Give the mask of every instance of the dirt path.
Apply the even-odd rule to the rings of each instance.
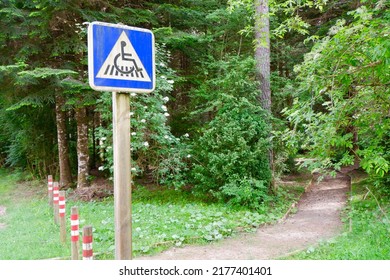
[[[343,173],[339,173],[336,178],[326,178],[319,183],[314,183],[302,197],[297,207],[297,212],[291,215],[285,220],[278,224],[261,227],[256,233],[239,235],[238,237],[224,240],[218,243],[202,246],[189,246],[181,248],[173,248],[154,256],[138,258],[144,260],[150,259],[161,260],[165,259],[170,260],[231,260],[238,259],[242,260],[261,259],[275,259],[279,257],[287,255],[292,252],[306,248],[317,243],[322,240],[328,239],[340,233],[342,226],[340,215],[342,209],[345,205],[347,198],[346,194],[350,187],[350,177]]]
[[[5,215],[6,211],[6,208],[5,207],[0,205],[0,217],[4,215]],[[6,225],[4,223],[0,223],[0,230],[6,227]]]

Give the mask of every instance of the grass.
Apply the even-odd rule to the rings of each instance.
[[[369,180],[365,179],[352,184],[351,200],[344,212],[343,219],[345,223],[345,228],[343,233],[339,236],[331,240],[321,243],[317,246],[313,246],[303,251],[286,258],[292,260],[390,260],[390,244],[389,240],[390,232],[390,217],[388,213],[390,209],[390,203],[388,197],[375,194]]]
[[[236,234],[241,231],[253,231],[261,224],[274,222],[282,217],[289,207],[303,191],[303,187],[295,187],[281,188],[273,203],[256,212],[243,209],[233,209],[224,204],[210,204],[197,200],[188,193],[171,190],[157,190],[151,191],[143,187],[137,187],[133,194],[132,214],[133,224],[133,253],[135,257],[147,254],[152,254],[173,246],[182,246],[186,244],[201,244],[217,241]],[[46,182],[28,181],[22,181],[23,174],[19,173],[10,174],[0,169],[0,205],[7,207],[6,215],[0,216],[0,223],[6,224],[6,228],[0,229],[1,236],[0,243],[0,260],[25,260],[59,258],[68,259],[70,255],[70,243],[60,244],[59,226],[54,223],[52,209],[48,205],[46,194]],[[67,201],[67,225],[69,229],[69,209],[73,206],[78,206],[80,218],[80,229],[86,225],[93,225],[94,251],[97,255],[95,259],[114,259],[114,220],[113,197],[97,202]]]

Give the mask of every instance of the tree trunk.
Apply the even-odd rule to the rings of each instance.
[[[271,117],[271,99],[270,76],[270,42],[269,19],[269,13],[268,0],[255,0],[255,44],[256,42],[255,51],[255,55],[257,75],[260,85],[259,89],[260,91],[257,99],[264,110],[266,110]],[[271,188],[275,190],[274,175],[274,169],[273,150],[274,149],[270,148],[269,153],[269,166],[272,173]]]
[[[271,100],[270,77],[270,47],[269,24],[269,15],[268,0],[255,0],[256,17],[255,26],[255,39],[256,45],[255,52],[255,56],[257,68],[257,72],[258,78],[260,82],[260,93],[258,99],[262,107],[266,110],[271,112]]]
[[[56,99],[55,111],[56,113],[57,135],[58,145],[59,164],[60,170],[60,187],[67,187],[71,185],[72,180],[70,164],[69,155],[69,151],[67,135],[66,119],[66,115],[62,108],[65,104],[65,99],[60,93],[56,93],[55,99]]]
[[[77,188],[82,188],[88,186],[89,167],[89,158],[88,135],[88,125],[87,112],[85,107],[75,109],[75,115],[77,123],[77,147],[78,167],[78,171]]]

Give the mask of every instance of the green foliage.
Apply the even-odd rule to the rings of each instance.
[[[299,74],[300,87],[293,106],[285,110],[294,128],[289,132],[294,142],[301,141],[300,149],[308,151],[317,160],[305,162],[311,170],[340,169],[341,166],[353,163],[356,158],[360,160],[363,168],[373,176],[383,177],[388,175],[389,165],[388,149],[388,133],[390,122],[388,117],[389,105],[389,42],[389,28],[387,23],[390,17],[389,11],[384,8],[362,6],[355,11],[350,13],[355,19],[349,25],[344,21],[340,21],[330,30],[329,35],[317,42],[310,53],[306,55],[305,62],[296,68]]]
[[[261,1],[262,5],[269,5],[269,15],[271,23],[274,26],[271,31],[271,36],[275,38],[282,38],[291,31],[300,34],[305,35],[309,34],[308,29],[310,25],[305,18],[301,16],[301,10],[315,9],[322,11],[327,4],[329,0],[302,0],[298,1],[292,0],[284,0],[280,1],[272,0],[268,0],[264,1]],[[250,16],[253,17],[256,3],[251,0],[228,0],[229,10],[233,10],[242,8],[246,9]],[[253,25],[245,29],[254,29]]]
[[[233,205],[244,205],[251,208],[258,208],[268,197],[268,189],[271,178],[268,159],[269,139],[270,128],[267,117],[258,104],[256,99],[257,91],[257,83],[250,78],[254,76],[253,59],[242,59],[238,57],[231,57],[226,61],[212,63],[208,68],[217,67],[216,78],[207,80],[196,92],[200,100],[206,100],[198,112],[202,115],[209,114],[214,116],[211,120],[203,129],[194,146],[193,165],[192,175],[194,179],[195,190],[202,193],[207,193],[223,201],[228,201]]]
[[[195,152],[195,160],[193,174],[196,184],[196,189],[206,192],[210,192],[215,196],[223,200],[227,200],[234,205],[245,205],[249,207],[256,208],[265,200],[268,194],[267,190],[271,179],[268,160],[268,149],[269,145],[268,138],[269,127],[264,120],[264,116],[258,106],[249,103],[242,100],[235,100],[234,104],[226,104],[209,124],[202,135],[198,140],[198,146],[202,148]]]
[[[29,65],[22,63],[14,65],[0,66],[0,84],[4,86],[0,90],[2,94],[0,97],[0,120],[4,121],[4,125],[0,130],[0,140],[2,140],[2,147],[1,152],[4,157],[3,163],[9,166],[25,168],[33,174],[42,178],[46,177],[48,172],[55,175],[57,157],[56,144],[57,136],[54,109],[54,93],[62,90],[62,82],[77,73],[71,70],[66,69],[42,68],[37,67],[32,70]]]
[[[169,52],[166,51],[162,45],[157,48],[157,83],[156,90],[149,94],[139,94],[131,93],[131,102],[130,106],[132,167],[133,174],[138,176],[145,175],[152,175],[154,181],[176,187],[182,186],[185,182],[181,172],[186,166],[185,158],[188,154],[185,142],[187,137],[175,137],[171,132],[167,122],[170,116],[167,105],[170,99],[170,95],[174,85],[175,74],[171,68],[166,64],[169,59]],[[98,107],[100,110],[103,124],[98,130],[98,136],[100,140],[101,158],[103,162],[99,170],[107,170],[111,174],[113,170],[112,137],[112,114],[107,108],[111,107],[111,94],[103,93],[98,100]]]
[[[385,24],[388,17],[385,1],[366,1],[356,12],[345,15],[351,4],[337,1],[286,0],[269,2],[272,39],[272,108],[274,116],[280,120],[272,120],[258,109],[258,88],[253,70],[253,44],[254,2],[249,0],[208,1],[173,0],[168,3],[158,0],[132,2],[126,1],[19,1],[11,0],[0,3],[0,28],[5,31],[0,34],[0,78],[1,82],[0,119],[4,124],[0,129],[0,164],[7,162],[15,166],[50,166],[51,170],[56,170],[56,141],[54,126],[54,92],[62,92],[66,98],[64,109],[67,113],[72,165],[76,166],[74,109],[86,105],[92,126],[90,144],[94,152],[99,141],[100,160],[99,169],[110,177],[112,170],[111,94],[91,92],[86,81],[86,22],[98,21],[115,22],[153,29],[159,44],[157,55],[158,89],[151,95],[136,94],[131,97],[133,173],[140,179],[151,178],[160,183],[179,188],[189,184],[189,178],[195,188],[222,200],[257,208],[268,196],[269,174],[267,161],[269,142],[273,142],[275,172],[279,174],[293,168],[291,157],[299,151],[313,150],[312,155],[320,159],[311,163],[312,169],[337,168],[354,160],[354,152],[361,160],[361,164],[378,182],[388,174],[389,159],[386,134],[389,124],[386,114],[388,110],[388,73],[388,30]],[[293,65],[297,64],[309,46],[302,43],[308,33],[314,31],[319,39],[328,30],[328,22],[341,15],[346,19],[333,27],[329,35],[317,42],[298,72],[300,76],[299,81],[294,81]],[[290,105],[299,82],[299,99],[288,114],[296,129],[288,132],[281,109]],[[355,143],[355,126],[359,142]],[[286,141],[288,134],[292,135],[290,143]],[[225,175],[215,176],[220,171]]]

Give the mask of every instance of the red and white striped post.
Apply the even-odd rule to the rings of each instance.
[[[65,243],[66,241],[66,226],[65,213],[66,209],[65,200],[65,191],[59,191],[59,211],[60,229],[60,239],[62,243]]]
[[[58,182],[54,182],[53,185],[53,205],[54,221],[57,225],[59,222],[59,186]]]
[[[53,179],[52,175],[48,175],[48,201],[50,206],[53,206]]]
[[[84,226],[83,229],[83,260],[93,260],[93,249],[92,245],[93,241],[92,230],[92,226]]]
[[[79,219],[78,208],[75,206],[71,208],[71,214],[70,218],[71,222],[71,256],[72,260],[78,260],[79,258]]]

